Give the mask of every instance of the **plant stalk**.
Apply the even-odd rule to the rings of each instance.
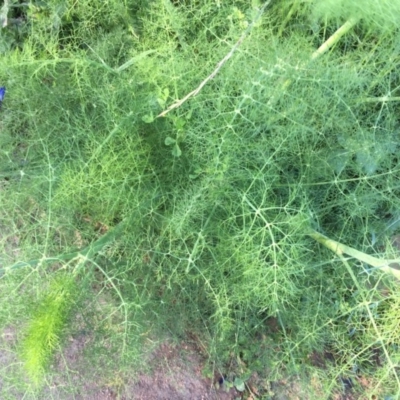
[[[369,265],[373,267],[378,268],[384,272],[390,274],[394,276],[400,280],[400,270],[396,267],[398,267],[400,263],[400,259],[394,259],[390,260],[377,258],[360,251],[341,243],[331,239],[315,231],[311,231],[308,235],[332,251],[340,257],[346,254],[356,259],[361,262]]]

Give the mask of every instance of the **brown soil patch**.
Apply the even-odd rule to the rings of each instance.
[[[216,390],[214,386],[214,382],[210,379],[203,377],[202,372],[204,366],[200,355],[191,345],[185,344],[179,345],[174,345],[165,341],[151,356],[151,362],[155,369],[151,374],[140,374],[134,383],[130,385],[131,399],[140,400],[170,400],[168,399],[183,400],[191,399],[196,400],[230,400],[236,398],[236,391],[232,389],[229,393],[220,389]]]
[[[83,353],[85,347],[91,340],[90,335],[81,335],[71,340],[64,350],[62,357],[58,357],[56,369],[69,369],[69,382],[66,382],[64,377],[60,379],[55,379],[52,388],[47,389],[50,398],[78,400],[233,400],[240,397],[238,392],[234,388],[229,391],[216,388],[215,383],[212,379],[204,377],[203,372],[205,364],[204,358],[195,345],[184,342],[176,344],[167,340],[158,345],[147,357],[148,372],[135,371],[133,366],[131,376],[125,372],[118,377],[118,372],[113,377],[105,378],[99,369],[91,371],[84,360]],[[75,388],[74,393],[70,395],[63,390],[64,386],[72,384]],[[86,365],[86,368],[79,365]]]

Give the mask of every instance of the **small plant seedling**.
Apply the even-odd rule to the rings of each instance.
[[[165,145],[168,146],[172,146],[172,150],[171,152],[174,157],[180,157],[182,153],[181,149],[180,149],[179,145],[176,140],[168,136],[165,140]]]

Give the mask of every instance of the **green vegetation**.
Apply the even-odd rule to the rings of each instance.
[[[117,1],[61,0],[20,2],[5,0],[0,13],[0,85],[8,88],[0,114],[0,319],[2,328],[18,327],[18,343],[10,350],[17,353],[21,363],[1,371],[5,377],[0,398],[9,398],[15,389],[38,396],[54,372],[49,366],[65,345],[65,337],[79,331],[90,331],[93,338],[86,353],[91,365],[109,372],[139,365],[144,339],[167,332],[175,338],[194,333],[206,343],[210,368],[226,371],[235,359],[242,366],[232,371],[240,385],[255,370],[269,382],[283,376],[300,376],[309,388],[310,398],[329,398],[343,388],[343,379],[351,378],[361,398],[400,398],[400,325],[399,256],[400,203],[399,36],[400,0],[297,0],[249,1],[187,0]],[[312,360],[327,353],[331,359],[322,367]]]

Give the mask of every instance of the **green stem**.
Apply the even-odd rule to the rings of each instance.
[[[400,259],[386,260],[388,259],[379,259],[362,252],[339,242],[333,240],[315,231],[311,231],[308,235],[326,247],[342,258],[344,253],[356,259],[361,262],[369,265],[373,267],[378,268],[384,272],[391,274],[400,280],[400,271],[396,267],[400,264]]]
[[[352,17],[347,21],[331,36],[312,54],[311,59],[313,60],[317,58],[326,52],[344,36],[348,31],[354,27],[359,20],[359,18],[356,18]]]
[[[312,62],[323,54],[328,51],[328,49],[338,42],[341,38],[344,35],[358,22],[359,18],[351,18],[347,21],[331,36],[311,55],[309,62]],[[269,100],[268,99],[267,106],[272,107],[282,94],[284,94],[293,81],[294,80],[288,77],[282,84],[279,88],[277,95],[273,94]]]
[[[380,97],[376,97],[364,98],[358,100],[361,102],[366,102],[370,103],[377,102],[387,102],[400,101],[400,97],[393,97],[384,96]]]

